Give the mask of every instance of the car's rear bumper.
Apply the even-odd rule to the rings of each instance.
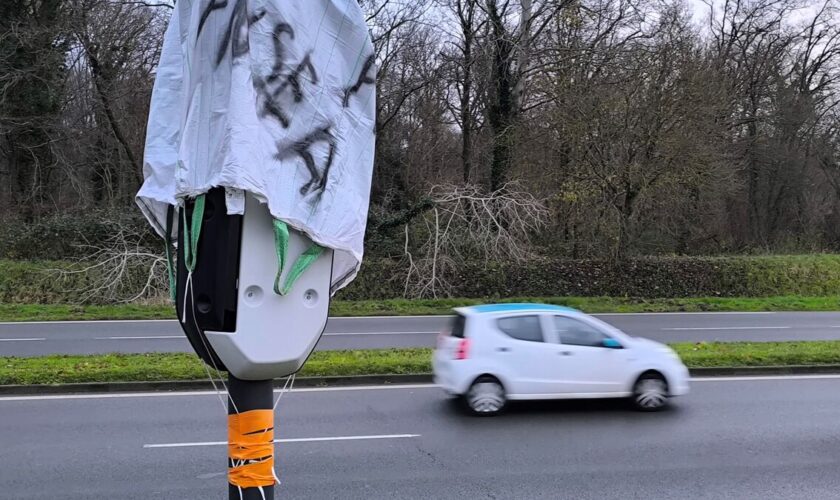
[[[464,382],[465,378],[453,364],[453,360],[445,359],[441,359],[436,352],[432,359],[433,377],[434,383],[440,387],[446,392],[451,395],[462,395],[466,390]]]
[[[669,396],[680,396],[687,395],[690,390],[689,384],[690,378],[689,370],[684,366],[680,366],[671,377],[669,381]]]
[[[457,386],[447,379],[439,376],[435,375],[433,379],[436,386],[438,386],[448,394],[454,396],[460,395],[457,389]]]

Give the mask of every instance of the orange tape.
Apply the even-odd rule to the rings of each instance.
[[[273,446],[274,433],[273,410],[253,410],[228,416],[228,455],[234,465],[229,467],[228,474],[229,483],[242,488],[246,488],[270,486],[275,484]]]

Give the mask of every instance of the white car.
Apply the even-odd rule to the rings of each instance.
[[[457,308],[450,331],[441,333],[433,357],[434,381],[450,394],[461,397],[471,411],[477,414],[490,415],[500,412],[509,400],[611,398],[631,397],[637,408],[646,411],[658,410],[668,405],[668,397],[688,394],[689,373],[677,354],[667,346],[650,340],[632,337],[593,317],[566,307],[536,304],[499,304]]]

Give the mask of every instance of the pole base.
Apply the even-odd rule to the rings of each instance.
[[[273,409],[273,380],[253,381],[241,380],[229,374],[228,383],[228,388],[230,396],[228,403],[228,415],[249,411],[254,410]],[[274,486],[264,486],[261,492],[259,488],[241,488],[241,495],[238,487],[229,483],[229,500],[274,500]],[[227,465],[230,466],[230,458]]]

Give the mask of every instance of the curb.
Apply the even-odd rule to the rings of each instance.
[[[213,385],[207,380],[186,380],[184,381],[147,381],[131,382],[89,383],[14,385],[0,385],[0,395],[34,395],[144,392],[205,391],[213,390]],[[419,374],[368,375],[346,376],[303,377],[295,380],[296,388],[345,387],[371,385],[431,384],[434,380],[431,373]],[[775,375],[840,374],[840,365],[794,365],[788,366],[694,368],[689,370],[692,377],[762,376]],[[275,388],[282,388],[286,380],[279,379],[275,381]]]
[[[828,364],[824,365],[800,365],[778,366],[758,366],[736,367],[701,367],[688,369],[692,377],[714,377],[737,376],[787,375],[799,375],[840,374],[840,365],[834,364]]]

